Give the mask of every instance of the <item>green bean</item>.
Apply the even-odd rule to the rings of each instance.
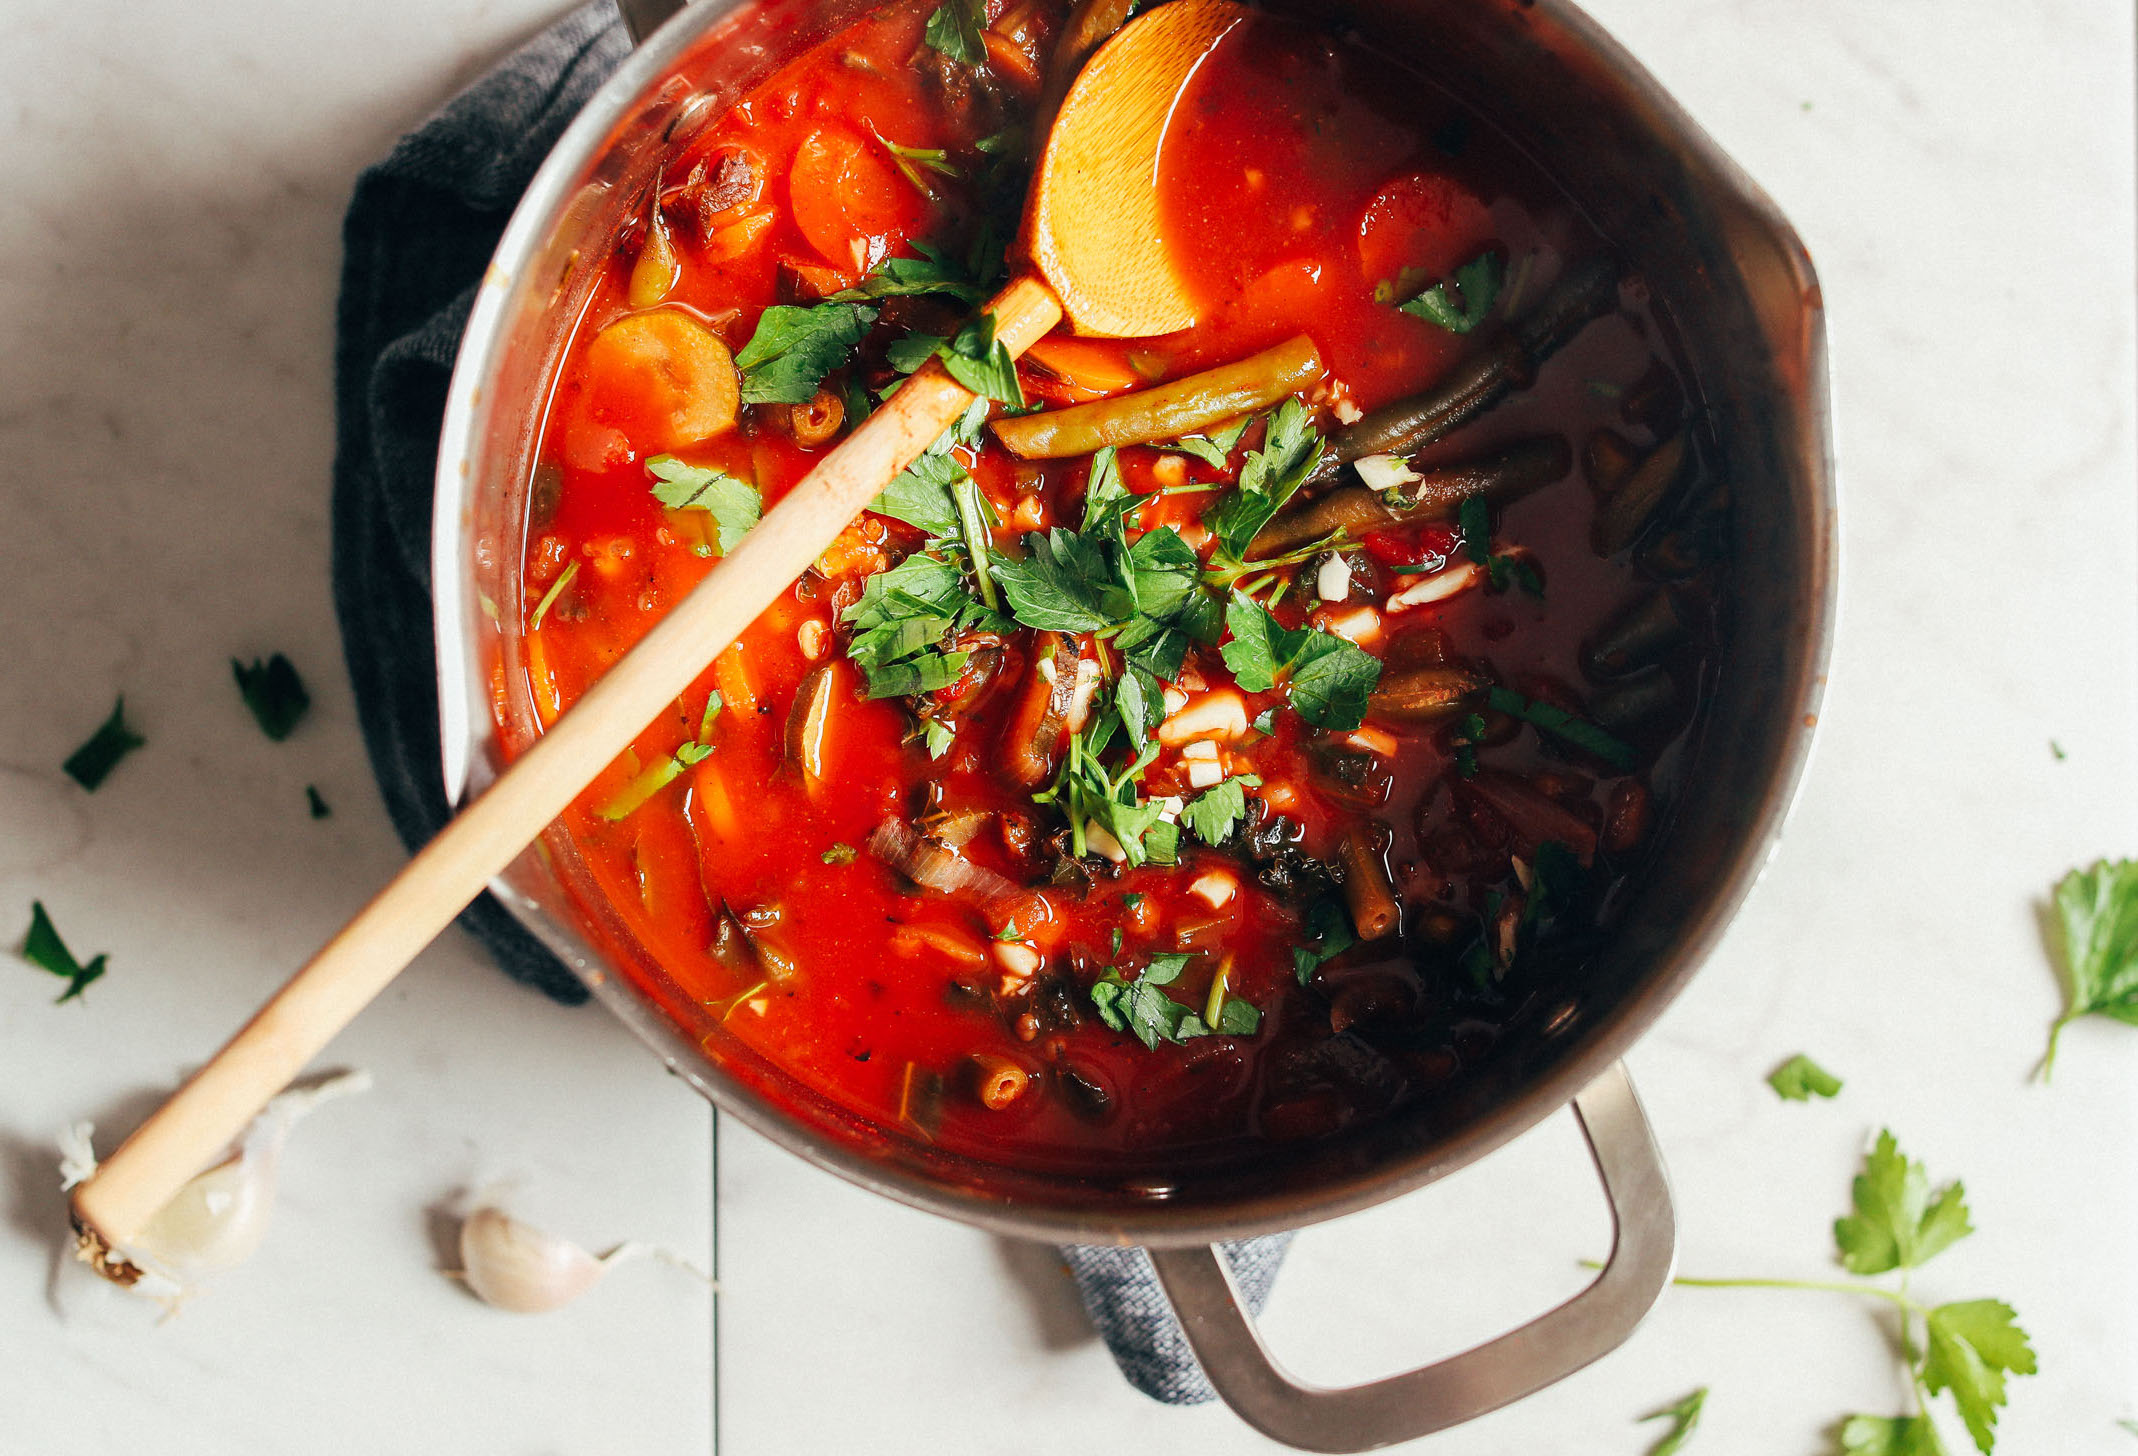
[[[1674,593],[1660,588],[1621,611],[1585,648],[1582,659],[1583,671],[1593,679],[1622,677],[1661,660],[1672,648],[1687,638],[1693,624]]]
[[[1067,408],[995,420],[993,427],[1003,446],[1027,460],[1086,456],[1107,445],[1123,446],[1171,440],[1267,406],[1310,387],[1322,377],[1325,368],[1311,339],[1303,334],[1249,358],[1147,389]]]
[[[1310,483],[1333,479],[1342,466],[1367,455],[1414,453],[1485,413],[1512,391],[1530,386],[1540,365],[1590,323],[1614,309],[1617,300],[1618,264],[1605,255],[1572,264],[1537,306],[1498,338],[1484,353],[1468,361],[1434,389],[1382,407],[1336,435]]]
[[[1383,676],[1369,697],[1369,716],[1400,721],[1421,722],[1447,718],[1465,710],[1467,699],[1487,685],[1488,679],[1464,667],[1432,666]]]
[[[1670,497],[1687,464],[1687,439],[1682,432],[1655,448],[1602,504],[1593,522],[1592,544],[1598,555],[1611,556],[1631,545]]]
[[[1505,503],[1564,477],[1572,466],[1571,447],[1563,436],[1526,437],[1495,453],[1422,473],[1422,479],[1399,487],[1408,504],[1391,507],[1380,494],[1363,487],[1344,488],[1279,514],[1253,539],[1244,558],[1250,562],[1317,540],[1340,528],[1355,539],[1366,532],[1403,523],[1451,518],[1465,498],[1480,495],[1497,503]]]

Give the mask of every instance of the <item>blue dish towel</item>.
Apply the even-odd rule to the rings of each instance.
[[[434,467],[447,384],[477,283],[517,200],[564,128],[631,48],[611,0],[589,0],[499,64],[411,134],[359,179],[346,217],[336,365],[338,429],[333,506],[334,598],[368,752],[396,831],[413,851],[450,817],[441,778],[428,562]],[[1093,1321],[1131,1384],[1160,1401],[1184,1404],[1213,1398],[1141,1250],[1078,1246],[1061,1250]],[[461,917],[509,975],[565,1003],[585,1001],[585,988],[487,894]],[[1227,1246],[1236,1277],[1258,1313],[1288,1244],[1289,1235]]]

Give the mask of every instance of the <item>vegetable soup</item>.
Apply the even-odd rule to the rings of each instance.
[[[1100,340],[1059,330],[1012,361],[981,306],[1005,277],[1066,5],[890,4],[791,61],[675,154],[613,250],[564,358],[542,433],[525,572],[525,668],[540,721],[550,724],[908,374],[938,358],[977,400],[573,807],[564,823],[600,899],[692,999],[712,1056],[739,1042],[890,1133],[989,1161],[1070,1172],[1162,1167],[1328,1134],[1453,1090],[1506,1033],[1576,998],[1629,886],[1663,834],[1723,625],[1722,493],[1709,482],[1693,389],[1637,275],[1518,144],[1425,77],[1294,21],[1254,12],[1217,42],[1175,109],[1156,182],[1173,266],[1200,303],[1201,322],[1170,337]]]

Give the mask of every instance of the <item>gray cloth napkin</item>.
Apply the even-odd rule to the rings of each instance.
[[[442,787],[428,562],[434,466],[448,380],[478,280],[520,195],[569,121],[631,49],[612,0],[589,0],[501,62],[360,176],[346,217],[336,365],[338,430],[333,509],[333,593],[366,746],[395,830],[412,851],[435,834],[451,815]],[[1184,1404],[1213,1398],[1143,1252],[1136,1249],[1070,1247],[1062,1252],[1093,1320],[1131,1384],[1160,1401]],[[509,975],[566,1004],[585,1001],[585,987],[487,894],[460,917]],[[1237,1278],[1259,1313],[1289,1239],[1288,1235],[1227,1247]]]

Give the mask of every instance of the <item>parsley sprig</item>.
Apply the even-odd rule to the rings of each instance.
[[[649,491],[662,506],[675,510],[696,510],[708,513],[716,525],[718,548],[722,557],[730,555],[742,538],[762,517],[762,499],[757,487],[719,468],[692,466],[669,454],[650,457],[644,464],[654,480]]]
[[[1184,952],[1154,955],[1133,980],[1114,967],[1107,967],[1088,992],[1103,1022],[1114,1030],[1132,1032],[1152,1051],[1165,1041],[1178,1044],[1193,1038],[1215,1034],[1252,1036],[1259,1027],[1262,1012],[1244,999],[1219,995],[1216,1028],[1194,1010],[1172,999],[1161,988],[1175,983],[1193,956]]]
[[[2036,1357],[2011,1307],[1993,1298],[1927,1305],[1909,1294],[1909,1275],[1973,1231],[1960,1182],[1933,1189],[1923,1166],[1906,1158],[1890,1130],[1881,1132],[1852,1188],[1853,1211],[1834,1224],[1838,1259],[1857,1281],[1678,1278],[1675,1284],[1703,1288],[1806,1290],[1871,1296],[1891,1304],[1901,1316],[1900,1349],[1914,1393],[1914,1412],[1897,1416],[1851,1415],[1840,1428],[1843,1456],[1947,1456],[1931,1412],[1934,1397],[1950,1392],[1953,1409],[1983,1456],[1994,1452],[1998,1411],[2007,1402],[2007,1377],[2037,1373]],[[1891,1272],[1900,1276],[1895,1287],[1868,1281]]]
[[[878,317],[878,311],[859,302],[828,301],[813,305],[773,305],[761,315],[751,338],[733,359],[741,373],[740,400],[746,404],[807,402],[817,391],[828,373],[844,364]]]
[[[1267,609],[1237,590],[1226,607],[1226,623],[1233,637],[1222,649],[1223,659],[1242,689],[1259,693],[1281,685],[1295,710],[1308,722],[1320,728],[1348,731],[1362,724],[1370,693],[1379,680],[1381,661],[1345,639],[1313,628],[1284,629]]]
[[[1470,334],[1486,320],[1500,295],[1504,277],[1504,264],[1499,252],[1489,250],[1457,268],[1452,279],[1436,283],[1399,306],[1400,311],[1425,320],[1458,335]]]
[[[33,901],[32,920],[20,953],[29,963],[68,980],[68,986],[57,999],[57,1005],[80,997],[87,986],[102,976],[106,970],[107,955],[99,953],[86,964],[79,962],[60,937],[41,901]]]
[[[2073,870],[2058,883],[2054,895],[2055,921],[2058,931],[2057,959],[2066,991],[2067,1007],[2053,1026],[2039,1074],[2046,1080],[2052,1071],[2061,1030],[2082,1015],[2100,1015],[2138,1026],[2138,861],[2103,861],[2086,870]]]

